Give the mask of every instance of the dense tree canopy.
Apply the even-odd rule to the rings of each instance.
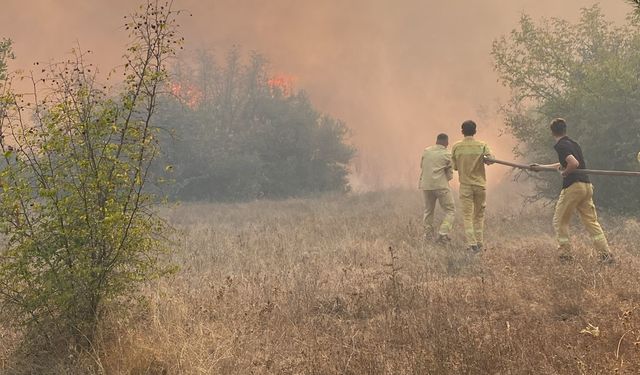
[[[315,110],[304,92],[293,92],[291,78],[269,75],[265,58],[253,53],[245,64],[238,50],[231,50],[224,64],[220,65],[207,53],[201,53],[196,57],[175,67],[173,82],[171,86],[174,96],[163,103],[159,115],[159,123],[167,132],[163,142],[164,155],[156,170],[158,175],[173,182],[163,186],[173,199],[239,200],[265,197],[278,198],[325,191],[347,190],[347,166],[355,151],[345,143],[347,129],[344,124]]]
[[[504,107],[506,126],[519,142],[515,154],[529,161],[553,162],[557,159],[552,147],[553,143],[548,126],[551,119],[561,117],[568,121],[570,135],[582,145],[588,167],[596,169],[638,170],[636,155],[640,149],[640,23],[637,17],[631,17],[625,26],[616,26],[606,20],[599,7],[583,9],[579,22],[574,24],[562,19],[551,18],[536,22],[526,15],[521,18],[518,29],[494,42],[492,53],[496,69],[502,82],[513,91],[510,103]],[[640,192],[637,179],[594,177],[594,182],[599,191],[597,201],[602,207],[620,212],[637,211],[640,207]],[[560,189],[560,179],[554,175],[543,174],[534,177],[539,197],[555,197]]]

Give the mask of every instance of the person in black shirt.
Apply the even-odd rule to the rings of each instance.
[[[558,168],[563,178],[562,190],[557,203],[553,220],[561,260],[572,259],[569,235],[569,226],[573,215],[577,211],[585,227],[589,233],[600,256],[601,261],[610,264],[613,260],[606,237],[598,221],[596,210],[593,201],[593,187],[587,174],[576,173],[576,170],[586,169],[586,165],[580,145],[567,136],[567,126],[565,120],[559,118],[552,121],[550,127],[552,134],[556,140],[555,148],[560,162],[544,166]],[[537,171],[540,165],[532,164],[530,169]]]
[[[577,167],[574,169],[586,169],[586,164],[579,144],[568,137],[565,132],[565,135],[558,139],[554,147],[559,157],[559,163],[563,171],[562,173],[563,179],[563,189],[568,189],[574,182],[581,182],[589,184],[591,182],[587,174],[571,173],[573,171],[568,171],[570,161],[574,166],[574,163],[571,157],[577,161]]]

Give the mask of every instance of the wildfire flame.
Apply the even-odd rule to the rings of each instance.
[[[169,91],[182,102],[191,109],[197,109],[202,103],[204,99],[202,91],[194,84],[186,82],[169,82]],[[282,74],[278,75],[275,75],[267,79],[267,85],[272,96],[280,96],[289,97],[293,95],[295,78],[292,76]]]
[[[202,93],[195,85],[189,84],[184,84],[176,82],[170,83],[170,92],[178,98],[190,108],[194,109],[199,106],[202,101],[203,97]]]
[[[293,94],[294,84],[295,78],[292,76],[281,74],[279,75],[275,75],[268,79],[267,83],[271,91],[272,95],[279,93],[287,98]]]

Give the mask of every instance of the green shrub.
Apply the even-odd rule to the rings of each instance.
[[[158,152],[156,134],[151,122],[160,91],[167,76],[165,64],[174,54],[173,47],[182,41],[176,34],[176,12],[170,9],[169,3],[148,2],[129,18],[126,27],[130,32],[130,43],[125,54],[124,81],[117,89],[109,89],[98,81],[96,70],[87,60],[88,52],[75,50],[67,62],[42,66],[42,78],[26,77],[33,82],[34,92],[30,95],[17,94],[11,88],[12,75],[6,75],[3,85],[1,126],[3,166],[0,171],[2,186],[0,193],[0,227],[5,234],[0,255],[0,304],[4,316],[21,325],[29,332],[48,339],[70,338],[82,346],[90,343],[105,303],[130,297],[139,283],[170,270],[158,257],[167,249],[162,237],[165,225],[151,210],[152,197],[144,191],[150,164]]]

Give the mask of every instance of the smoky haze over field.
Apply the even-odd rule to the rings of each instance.
[[[479,137],[490,142],[497,155],[509,159],[512,142],[508,137],[498,137],[500,124],[495,112],[500,99],[505,97],[505,90],[500,87],[492,70],[489,53],[493,39],[510,31],[523,12],[535,16],[553,16],[576,19],[580,8],[595,3],[587,0],[488,0],[484,1],[386,0],[337,0],[315,1],[273,0],[223,0],[217,1],[179,0],[174,3],[194,15],[182,19],[187,50],[209,49],[221,56],[233,45],[261,52],[270,59],[273,73],[294,76],[296,88],[304,88],[319,109],[345,121],[353,131],[353,141],[359,150],[353,181],[356,187],[376,187],[392,185],[415,186],[419,155],[424,146],[431,144],[437,133],[444,131],[458,139],[459,123],[468,118],[478,119],[480,128]],[[122,16],[130,12],[135,3],[129,0],[93,1],[69,0],[3,0],[0,16],[0,36],[12,38],[17,58],[13,68],[29,68],[34,60],[62,59],[77,41],[83,48],[95,51],[94,60],[105,70],[119,64],[126,36]],[[626,2],[609,0],[601,5],[610,19],[620,21],[631,8]],[[499,167],[492,169],[494,177],[500,176],[505,170]]]

